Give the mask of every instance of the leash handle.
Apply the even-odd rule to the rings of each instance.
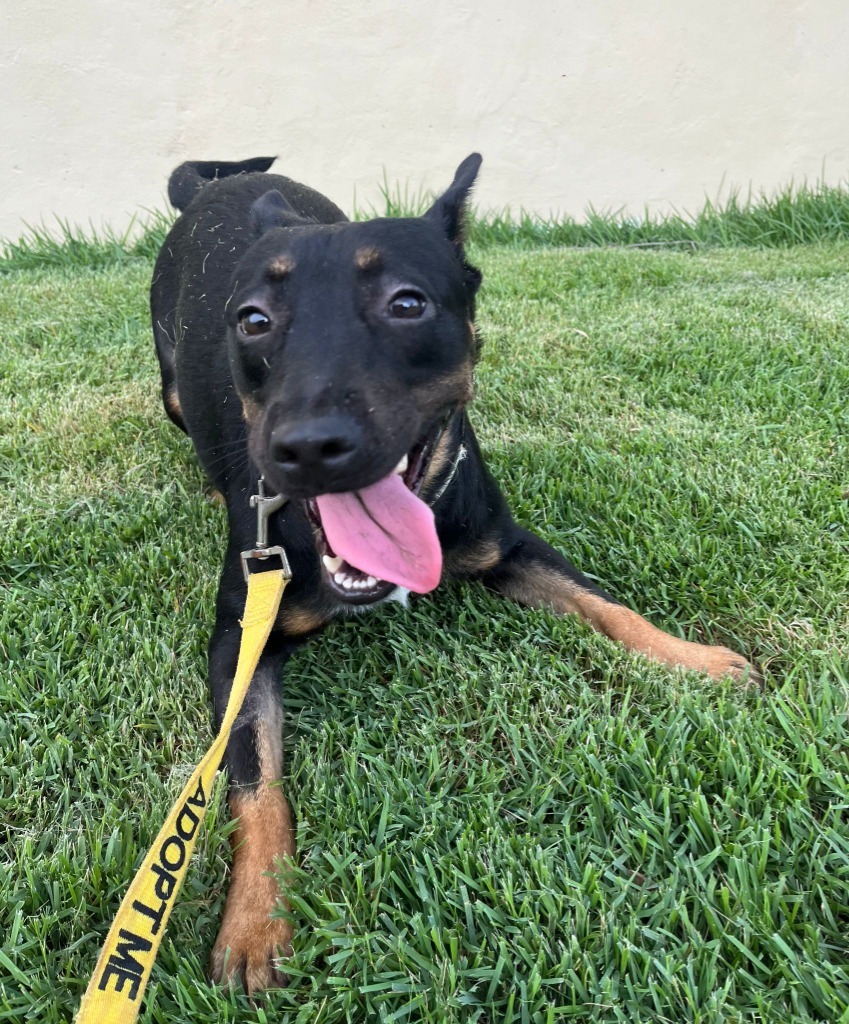
[[[201,824],[206,813],[214,781],[230,735],[276,617],[289,574],[284,555],[284,568],[249,575],[238,663],[222,725],[215,740],[185,786],[128,889],[107,936],[75,1020],[77,1024],[132,1024],[137,1020],[142,998],[178,893],[185,878]]]

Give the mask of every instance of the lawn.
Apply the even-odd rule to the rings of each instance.
[[[286,869],[297,933],[290,987],[258,1005],[207,985],[203,971],[225,895],[230,825],[220,787],[160,955],[141,1018],[145,1023],[455,1022],[849,1022],[849,780],[846,739],[849,653],[849,241],[770,249],[479,247],[474,254],[486,272],[479,317],[486,341],[474,419],[486,453],[523,523],[541,533],[621,599],[676,635],[734,646],[766,669],[763,692],[670,671],[629,654],[576,621],[509,605],[477,586],[460,587],[333,626],[297,655],[285,680],[287,788],[297,817],[299,858]],[[147,311],[148,252],[105,247],[89,260],[84,245],[73,259],[10,260],[0,279],[0,818],[0,1021],[70,1022],[122,893],[187,775],[211,741],[204,663],[225,525],[222,509],[210,500],[187,441],[166,420],[161,407]]]

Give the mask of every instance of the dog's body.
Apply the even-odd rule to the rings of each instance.
[[[577,614],[596,629],[651,658],[718,676],[749,673],[745,659],[724,648],[699,645],[668,636],[600,590],[543,541],[514,523],[499,489],[486,469],[466,412],[479,346],[474,327],[474,302],[481,274],[466,261],[462,238],[462,217],[481,159],[474,154],[461,165],[450,188],[422,218],[351,223],[327,198],[286,178],[265,173],[273,161],[183,164],[171,177],[168,197],[183,213],[169,233],[155,267],[151,309],[167,413],[192,438],[203,468],[227,503],[229,536],[210,651],[210,681],[217,722],[223,716],[235,668],[245,590],[239,552],[255,546],[255,514],[248,503],[262,474],[269,488],[292,499],[270,521],[270,543],[284,545],[294,574],[224,759],[230,775],[230,807],[240,823],[234,837],[233,879],[211,966],[215,979],[239,978],[250,992],[283,981],[274,960],[289,949],[290,926],[271,916],[277,893],[269,872],[277,856],[295,853],[290,812],[281,788],[281,668],[294,645],[338,614],[360,610],[411,589],[426,593],[442,575],[476,579],[521,603]]]

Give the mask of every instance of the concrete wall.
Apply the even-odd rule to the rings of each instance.
[[[25,221],[38,222],[56,214],[79,223],[106,221],[119,228],[137,208],[163,205],[166,175],[182,159],[280,154],[279,169],[324,191],[345,208],[375,200],[381,175],[433,189],[447,184],[458,161],[474,148],[486,159],[477,199],[481,206],[581,213],[587,207],[695,207],[724,183],[770,189],[802,176],[844,179],[849,171],[849,2],[842,0],[481,0],[263,0],[4,0],[0,14],[0,105],[3,143],[0,235],[16,236]]]

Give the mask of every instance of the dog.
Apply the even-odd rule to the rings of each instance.
[[[536,535],[517,525],[485,464],[467,413],[481,344],[475,325],[475,303],[483,275],[465,255],[463,222],[482,158],[474,153],[461,162],[450,186],[422,216],[351,222],[335,204],[309,187],[268,172],[275,158],[183,163],[169,178],[168,198],[180,213],[156,260],[151,292],[152,317],[166,415],[191,438],[204,472],[226,503],[229,533],[209,650],[209,676],[216,723],[221,724],[235,670],[246,589],[239,553],[255,545],[255,515],[249,503],[261,476],[270,492],[285,495],[289,502],[269,519],[269,541],[284,546],[294,574],[225,754],[231,814],[239,821],[233,835],[232,879],[210,969],[213,981],[242,984],[249,994],[286,983],[278,962],[291,952],[292,927],[273,912],[279,894],[270,872],[279,856],[295,854],[291,810],[278,782],[282,774],[281,669],[294,648],[336,616],[360,612],[411,592],[428,593],[445,577],[472,579],[522,604],[577,615],[595,629],[654,660],[719,677],[757,678],[751,664],[730,649],[693,643],[668,635],[603,591]]]

